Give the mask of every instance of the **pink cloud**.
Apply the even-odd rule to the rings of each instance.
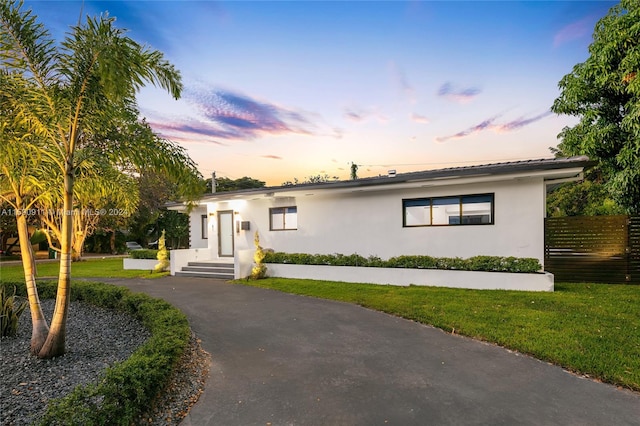
[[[464,130],[449,136],[435,138],[436,142],[444,142],[448,140],[454,139],[458,139],[483,131],[492,127],[494,121],[501,115],[496,115],[498,116],[491,117],[485,120],[478,124],[468,128]]]
[[[344,115],[345,119],[346,119],[353,122],[360,122],[364,120],[365,116],[362,112],[357,112],[353,110],[349,109],[345,110]]]
[[[373,109],[347,108],[344,111],[343,115],[345,119],[355,123],[360,123],[368,120],[372,118],[376,120],[381,123],[386,123],[390,120],[387,117]]]
[[[273,159],[280,160],[282,159],[282,157],[274,155],[262,155],[261,158]]]
[[[192,142],[210,142],[221,144],[218,140],[251,140],[271,135],[289,134],[312,135],[327,133],[335,137],[342,136],[336,131],[327,130],[326,125],[319,116],[305,111],[289,109],[266,101],[262,101],[233,91],[210,88],[192,88],[185,90],[184,99],[192,105],[199,113],[194,116],[165,119],[164,117],[158,117],[148,121],[152,128],[164,137],[177,141]]]
[[[495,124],[496,120],[500,118],[501,114],[489,118],[478,124],[456,133],[452,135],[440,137],[436,137],[435,141],[440,143],[452,140],[464,138],[471,135],[485,131],[491,130],[497,133],[505,133],[517,130],[528,125],[538,121],[552,114],[550,110],[543,113],[532,117],[521,117],[502,124]]]
[[[437,92],[438,96],[452,100],[459,103],[467,103],[471,101],[477,97],[481,93],[481,89],[477,87],[460,88],[456,86],[449,82],[445,82],[447,83],[442,84]]]
[[[408,80],[402,68],[401,68],[393,61],[391,61],[390,65],[393,78],[396,85],[404,96],[412,103],[416,103],[416,95],[415,90]]]
[[[427,117],[416,113],[413,113],[411,116],[411,120],[417,123],[426,124],[428,124],[430,121]]]
[[[497,126],[494,130],[500,133],[513,131],[532,123],[540,120],[552,114],[551,110],[544,113],[528,118],[521,117],[517,119],[507,123]]]
[[[554,35],[553,46],[557,47],[563,44],[582,38],[591,34],[594,26],[594,16],[589,16],[577,21],[573,22],[563,27]]]

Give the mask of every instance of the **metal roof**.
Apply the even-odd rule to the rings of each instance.
[[[585,168],[595,164],[586,156],[574,156],[546,159],[538,159],[467,166],[438,169],[395,174],[394,176],[381,176],[362,178],[351,180],[266,187],[204,194],[199,201],[234,198],[244,196],[307,190],[326,190],[350,188],[360,188],[428,180],[461,177],[472,177],[478,175],[503,175],[527,172],[546,171],[571,168]],[[172,203],[167,206],[176,206],[182,203]]]

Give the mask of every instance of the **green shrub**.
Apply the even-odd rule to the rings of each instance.
[[[0,337],[13,337],[17,334],[18,320],[28,305],[27,300],[22,297],[16,295],[16,286],[13,287],[13,292],[10,296],[6,286],[2,286],[0,289]]]
[[[134,259],[157,259],[158,254],[159,250],[153,249],[141,249],[139,250],[134,250],[130,252],[130,257]],[[170,257],[170,251],[167,251],[167,259],[171,258]]]
[[[505,272],[530,273],[539,272],[542,268],[538,260],[533,258],[525,258],[490,256],[477,256],[466,259],[457,257],[451,258],[446,257],[438,258],[422,255],[403,255],[383,260],[376,256],[370,256],[366,258],[357,254],[348,255],[338,254],[315,254],[271,252],[265,254],[264,263],[283,264],[297,264],[345,266],[380,267],[393,268],[430,269]]]
[[[161,272],[165,271],[169,268],[170,264],[169,259],[169,252],[166,247],[165,242],[165,230],[163,230],[161,235],[158,241],[158,245],[157,256],[158,264],[156,264],[154,268],[154,272]]]
[[[250,278],[255,280],[265,278],[267,270],[266,266],[264,264],[265,252],[260,244],[259,234],[256,230],[254,237],[254,242],[255,250],[253,258],[254,262],[250,276]]]
[[[39,422],[43,425],[84,425],[93,424],[125,425],[138,424],[140,415],[149,408],[154,399],[167,384],[172,372],[187,347],[191,333],[186,316],[166,302],[140,293],[134,293],[125,288],[101,283],[85,282],[74,282],[70,300],[83,301],[102,307],[124,311],[140,321],[151,332],[151,337],[127,359],[108,368],[96,383],[77,387],[66,397],[50,401],[46,412]],[[41,299],[55,297],[57,282],[38,282],[38,289]],[[1,289],[15,284],[18,294],[26,294],[24,283],[0,283]]]

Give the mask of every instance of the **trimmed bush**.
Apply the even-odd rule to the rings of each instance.
[[[153,249],[142,249],[138,250],[134,250],[129,253],[131,258],[134,259],[151,259],[156,260],[158,255],[159,250]],[[170,251],[167,250],[167,259],[171,258],[170,257]]]
[[[420,255],[406,255],[389,258],[388,260],[383,260],[376,256],[370,256],[366,258],[357,254],[348,255],[338,254],[314,254],[271,252],[265,254],[264,263],[281,264],[296,264],[319,265],[346,266],[375,267],[421,269],[432,269],[501,272],[524,273],[532,273],[539,272],[542,268],[538,260],[534,258],[525,258],[490,256],[477,256],[466,259],[456,257],[452,258],[443,257],[439,258]]]
[[[137,424],[139,416],[151,406],[154,399],[167,384],[174,369],[188,345],[191,332],[186,316],[168,303],[140,293],[134,293],[125,288],[101,283],[85,282],[74,282],[70,300],[87,302],[99,306],[126,312],[141,322],[151,333],[151,337],[126,360],[116,364],[106,370],[97,383],[77,387],[66,397],[50,401],[46,413],[40,421],[40,425],[80,425],[93,424],[126,425]],[[55,296],[57,282],[38,282],[38,290],[42,299]],[[0,283],[1,287],[16,286],[18,294],[26,294],[25,283]]]

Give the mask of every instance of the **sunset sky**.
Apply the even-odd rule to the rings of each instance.
[[[234,178],[249,176],[276,186],[288,180],[321,174],[347,179],[351,161],[359,165],[359,177],[382,175],[392,168],[400,172],[521,159],[552,157],[548,147],[557,146],[560,129],[576,122],[575,118],[553,115],[549,109],[559,93],[558,82],[577,63],[586,60],[595,23],[617,2],[597,1],[242,1],[85,1],[82,13],[93,15],[106,11],[117,18],[117,26],[128,29],[130,37],[161,51],[181,71],[185,88],[182,98],[176,101],[159,89],[144,88],[138,98],[141,113],[158,134],[184,145],[206,178],[215,170],[218,176]],[[25,5],[32,8],[58,41],[77,22],[84,3],[77,1],[26,1]]]

